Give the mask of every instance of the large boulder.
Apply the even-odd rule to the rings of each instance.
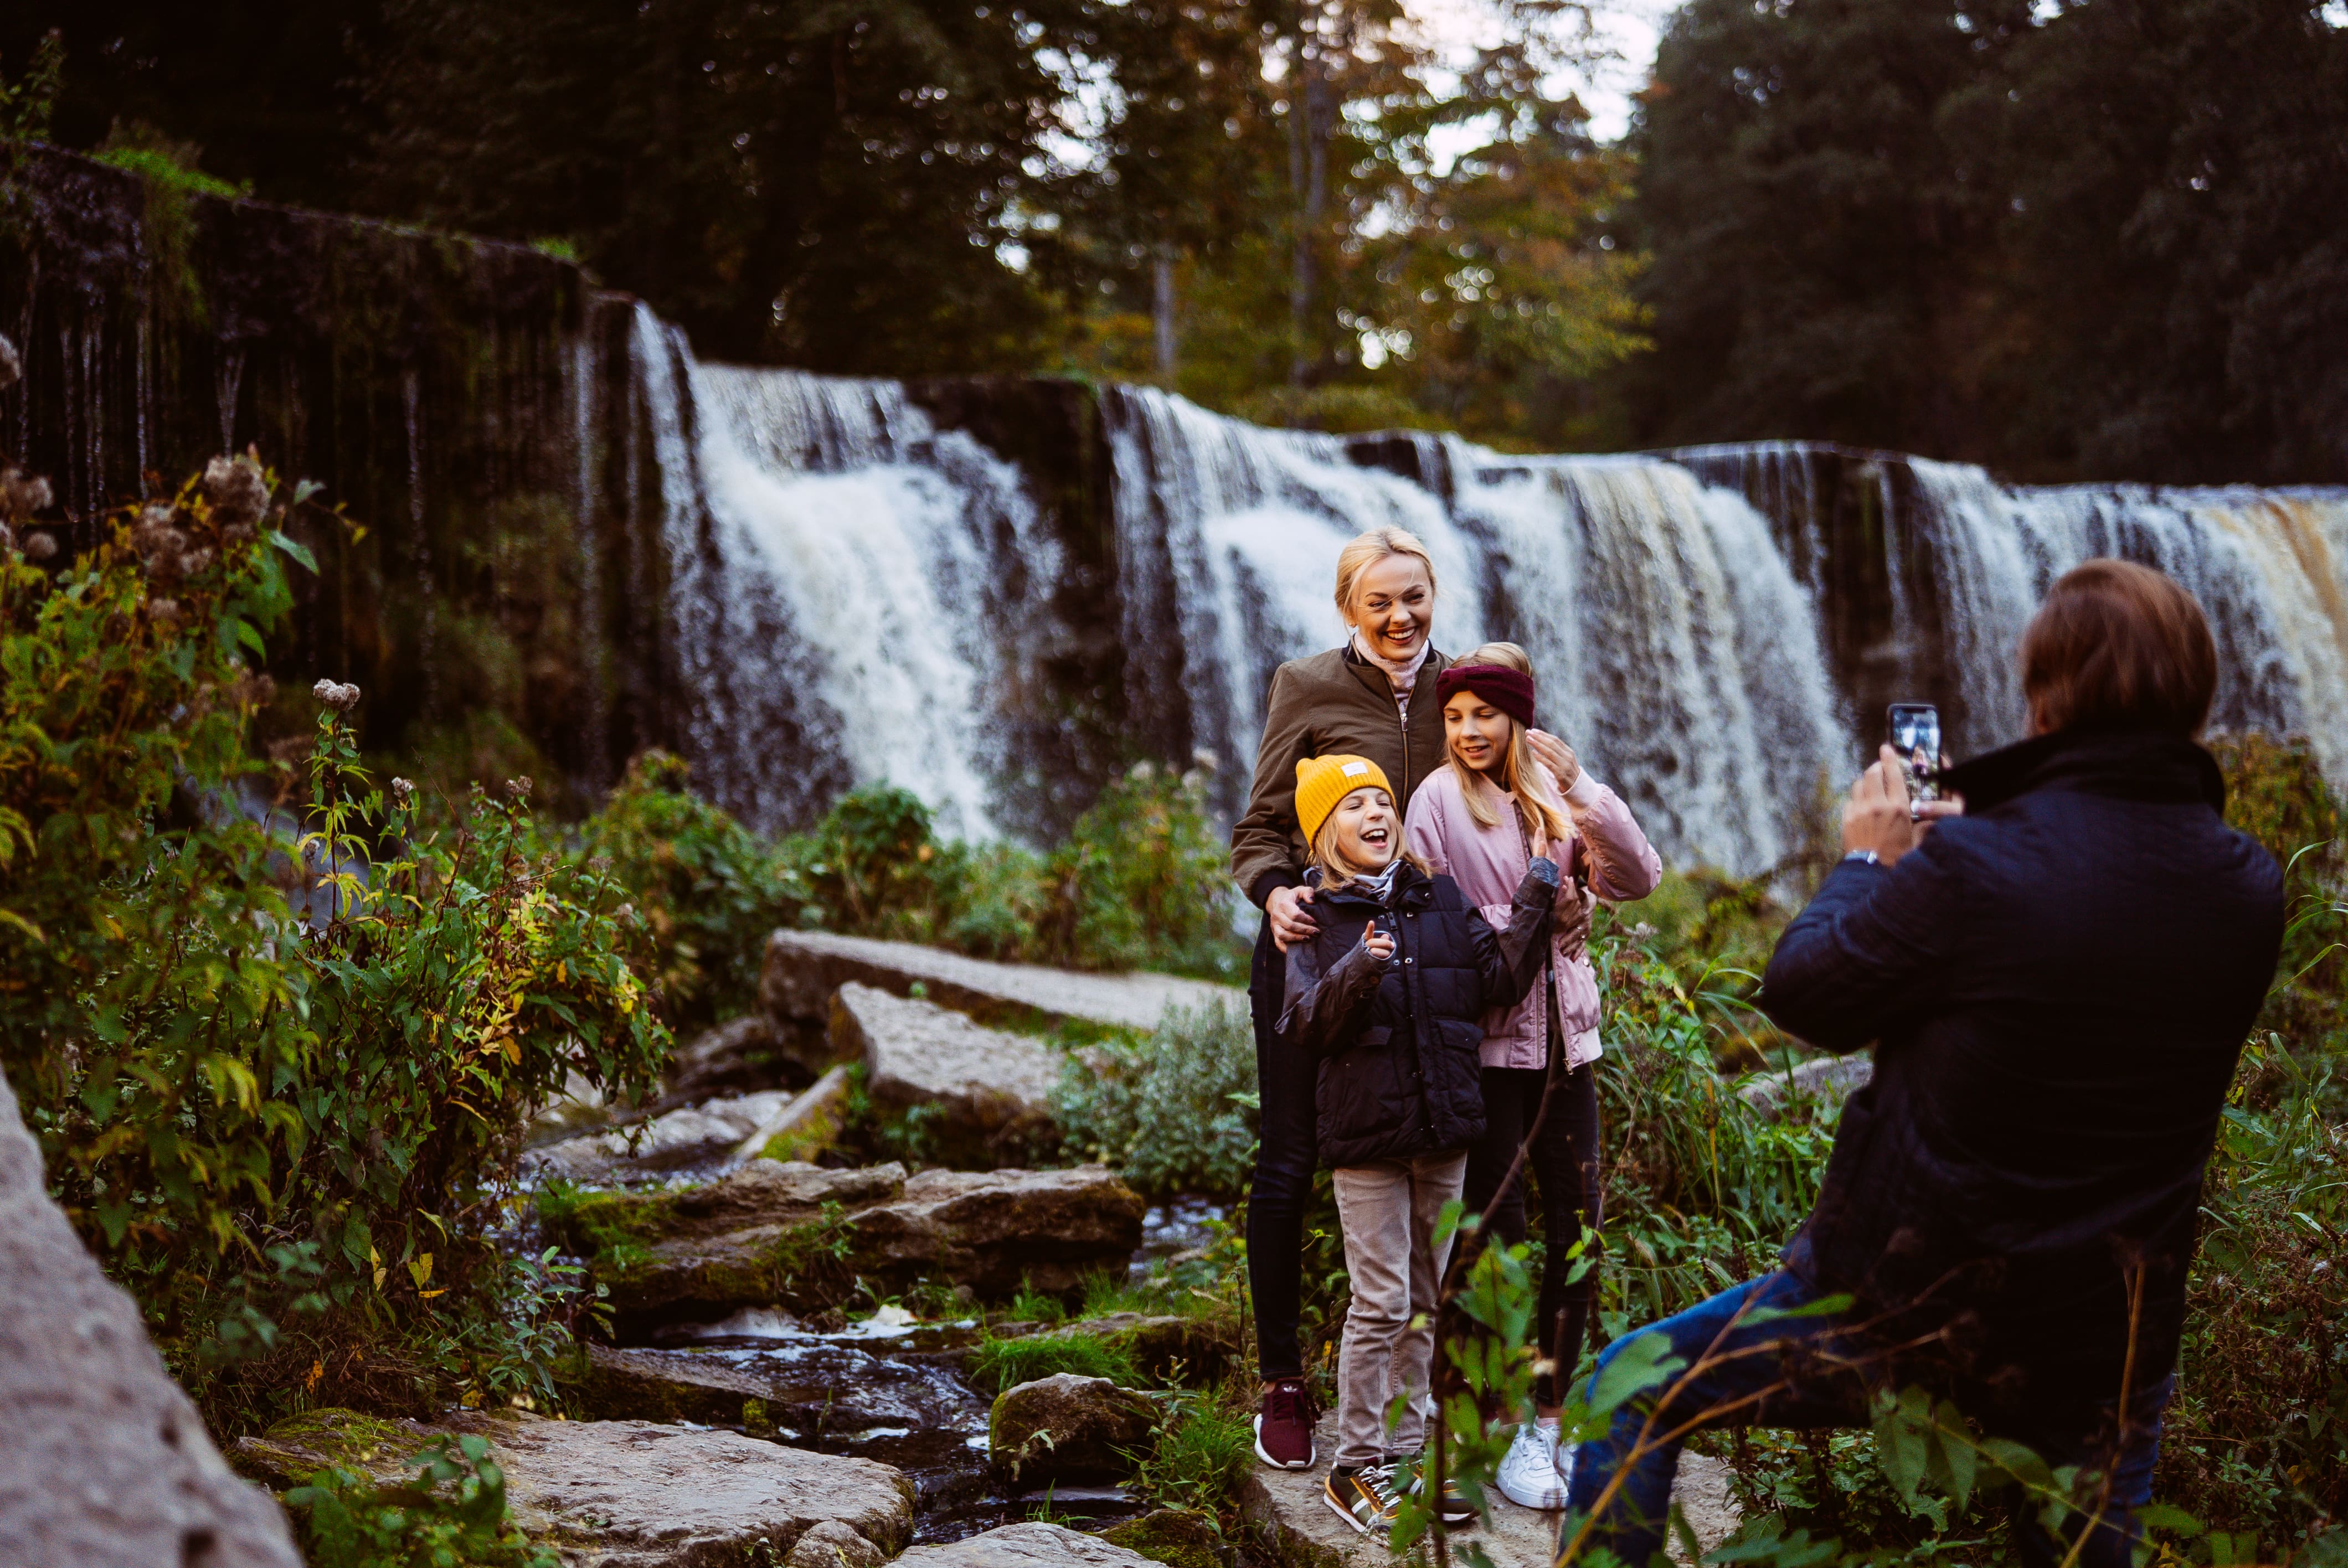
[[[167,1373],[132,1298],[108,1281],[47,1193],[39,1149],[21,1121],[14,1091],[0,1079],[0,1415],[6,1435],[0,1460],[0,1556],[13,1562],[91,1568],[148,1568],[154,1564],[207,1564],[216,1568],[298,1568],[301,1561],[282,1512],[267,1494],[238,1479],[216,1450],[195,1407]]]
[[[1161,1414],[1149,1398],[1102,1378],[1061,1373],[1006,1389],[994,1401],[989,1421],[990,1460],[1009,1483],[1023,1491],[1036,1491],[1051,1484],[1116,1481],[1132,1475],[1146,1454]]]
[[[800,1163],[757,1159],[715,1183],[680,1192],[592,1194],[548,1216],[592,1262],[624,1326],[718,1318],[746,1306],[828,1306],[859,1276],[885,1287],[903,1287],[922,1279],[968,1285],[982,1297],[1006,1298],[1026,1281],[1045,1291],[1074,1291],[1092,1269],[1123,1266],[1138,1243],[1145,1204],[1112,1173],[1098,1165],[1057,1171],[924,1172],[909,1179],[896,1163],[856,1170],[829,1170]]]
[[[412,1456],[451,1431],[486,1436],[505,1475],[513,1521],[532,1539],[556,1546],[568,1568],[699,1568],[702,1563],[751,1562],[763,1547],[769,1557],[784,1557],[815,1527],[837,1523],[885,1553],[909,1539],[912,1518],[912,1489],[894,1469],[865,1460],[808,1452],[722,1431],[697,1430],[640,1421],[561,1421],[529,1416],[456,1414],[439,1425],[374,1418],[332,1409],[295,1417],[235,1446],[239,1466],[277,1486],[294,1485],[333,1464],[390,1481],[403,1475]]]
[[[896,1559],[901,1568],[1147,1568],[1151,1560],[1097,1537],[1050,1523],[1035,1522],[1004,1526],[950,1543],[915,1547]]]
[[[889,1116],[918,1112],[929,1156],[944,1164],[993,1166],[1007,1156],[1017,1156],[1053,1132],[1049,1098],[1066,1059],[1039,1039],[983,1027],[963,1013],[853,981],[840,986],[832,1001],[830,1032],[839,1057],[865,1063],[867,1092],[875,1110]]]
[[[1245,994],[1233,988],[1148,972],[1112,975],[1074,972],[1040,966],[995,963],[910,943],[784,929],[770,936],[762,969],[759,1005],[779,1026],[794,1020],[821,1024],[829,1019],[832,995],[844,984],[857,982],[901,996],[918,997],[969,1013],[982,1021],[1049,1027],[1071,1020],[1146,1031],[1155,1028],[1169,1004],[1197,1008],[1217,999],[1244,1008]]]

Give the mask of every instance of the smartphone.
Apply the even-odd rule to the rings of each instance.
[[[1892,703],[1888,707],[1888,741],[1900,757],[1904,778],[1911,801],[1923,802],[1940,800],[1939,773],[1941,755],[1941,726],[1936,706],[1924,703]]]

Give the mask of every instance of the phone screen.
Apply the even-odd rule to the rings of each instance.
[[[1912,801],[1934,801],[1940,798],[1938,778],[1942,751],[1939,715],[1935,705],[1921,703],[1892,703],[1888,710],[1888,740],[1900,758],[1903,775]]]

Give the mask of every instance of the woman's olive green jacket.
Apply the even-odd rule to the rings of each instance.
[[[1387,675],[1348,646],[1282,663],[1272,679],[1248,806],[1232,829],[1231,866],[1233,877],[1247,897],[1260,907],[1277,887],[1301,884],[1309,854],[1294,813],[1295,764],[1310,757],[1347,754],[1363,756],[1379,765],[1395,787],[1396,812],[1405,808],[1423,779],[1444,761],[1444,728],[1436,681],[1450,661],[1431,648],[1416,678],[1406,731]]]

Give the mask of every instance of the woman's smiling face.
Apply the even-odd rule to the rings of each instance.
[[[1398,552],[1386,555],[1362,571],[1355,585],[1351,620],[1371,651],[1382,658],[1400,663],[1415,657],[1426,643],[1435,595],[1426,566],[1415,556]]]
[[[1462,764],[1478,772],[1498,772],[1511,743],[1512,720],[1470,689],[1455,692],[1444,704],[1443,713],[1447,744]]]

